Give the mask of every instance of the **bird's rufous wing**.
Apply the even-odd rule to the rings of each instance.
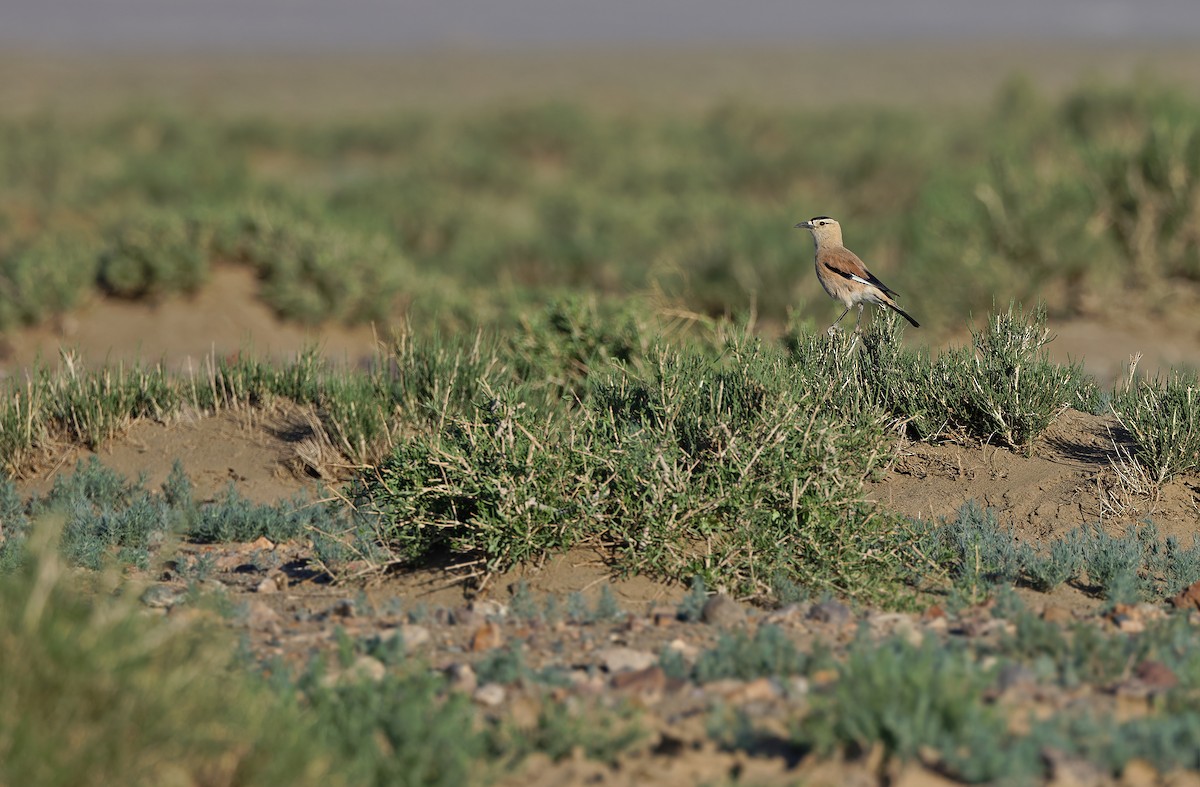
[[[885,285],[867,269],[860,259],[852,252],[844,248],[824,249],[818,256],[818,262],[826,267],[830,272],[847,279],[878,288],[887,294],[894,295],[897,294]]]

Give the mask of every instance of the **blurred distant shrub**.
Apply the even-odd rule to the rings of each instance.
[[[21,244],[0,253],[0,331],[23,325],[31,325],[67,311],[78,304],[95,280],[97,262],[95,248],[85,237],[64,233],[39,236],[27,244]]]
[[[281,316],[304,321],[386,319],[400,306],[418,319],[449,328],[500,322],[512,328],[523,314],[569,292],[613,300],[636,292],[707,318],[753,309],[765,324],[782,325],[797,305],[826,302],[810,271],[811,244],[791,225],[818,212],[842,217],[849,242],[932,328],[954,326],[998,300],[1041,298],[1052,314],[1085,312],[1094,298],[1130,286],[1151,304],[1168,295],[1174,279],[1200,280],[1200,100],[1143,82],[1119,86],[1085,86],[1053,101],[1020,80],[1007,84],[984,111],[936,114],[886,107],[842,107],[801,111],[728,102],[696,111],[633,114],[556,100],[459,112],[409,112],[299,124],[269,117],[225,119],[141,106],[73,125],[50,116],[0,120],[0,252],[7,258],[63,235],[104,234],[97,285],[124,297],[152,297],[197,286],[211,262],[229,260],[252,264],[262,279],[261,295]],[[10,306],[0,325],[41,320],[56,309],[33,306],[17,317]]]
[[[106,249],[100,254],[97,280],[102,289],[111,294],[133,299],[157,297],[174,292],[195,292],[208,276],[209,262],[201,229],[196,222],[175,212],[155,209],[145,209],[129,215],[110,229],[106,237]]]

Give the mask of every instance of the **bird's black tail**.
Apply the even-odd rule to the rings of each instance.
[[[887,303],[888,306],[907,320],[915,329],[920,327],[919,323],[901,308],[893,303]]]

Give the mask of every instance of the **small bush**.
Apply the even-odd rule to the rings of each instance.
[[[221,633],[199,625],[181,626],[145,616],[136,607],[136,592],[117,596],[73,585],[55,550],[52,518],[47,516],[31,534],[30,560],[21,571],[0,577],[0,646],[7,655],[0,664],[0,781],[9,784],[160,784],[176,782],[224,784],[346,784],[329,749],[315,742],[318,730],[290,700],[271,693],[261,682],[233,667],[233,648]]]
[[[695,681],[705,683],[725,678],[748,680],[760,677],[784,678],[806,672],[809,665],[809,657],[798,650],[795,644],[784,631],[773,625],[762,625],[757,628],[752,636],[741,630],[731,634],[723,633],[714,648],[705,651],[698,657],[692,671]]]
[[[1161,484],[1177,475],[1200,469],[1200,376],[1195,372],[1174,371],[1169,377],[1148,381],[1131,379],[1130,384],[1112,398],[1112,406],[1122,424],[1135,439],[1134,457],[1156,483]]]
[[[862,754],[879,742],[889,758],[913,759],[922,746],[938,751],[949,770],[972,782],[1014,775],[1032,768],[1034,764],[1009,757],[988,757],[989,751],[1002,747],[1008,736],[1004,715],[984,701],[984,693],[992,683],[992,672],[978,665],[967,650],[944,646],[929,638],[917,647],[897,638],[876,646],[863,638],[854,643],[846,659],[838,668],[839,678],[829,689],[815,696],[811,713],[796,725],[794,740],[826,753],[838,747]]]
[[[96,281],[106,293],[130,299],[155,298],[174,292],[190,293],[198,289],[208,277],[209,261],[201,228],[195,221],[184,218],[177,211],[147,210],[126,218],[107,233],[105,250],[100,255]]]
[[[63,233],[38,238],[30,243],[0,253],[0,332],[20,326],[37,324],[51,317],[67,312],[81,302],[95,281],[97,263],[95,247],[85,238]]]

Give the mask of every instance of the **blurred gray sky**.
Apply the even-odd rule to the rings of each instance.
[[[947,36],[1069,38],[1200,39],[1200,0],[941,0],[747,0],[738,3],[727,0],[0,0],[0,45],[21,47],[114,48],[149,49],[180,47],[356,48],[480,47],[629,43],[695,43],[719,41],[942,38]]]

